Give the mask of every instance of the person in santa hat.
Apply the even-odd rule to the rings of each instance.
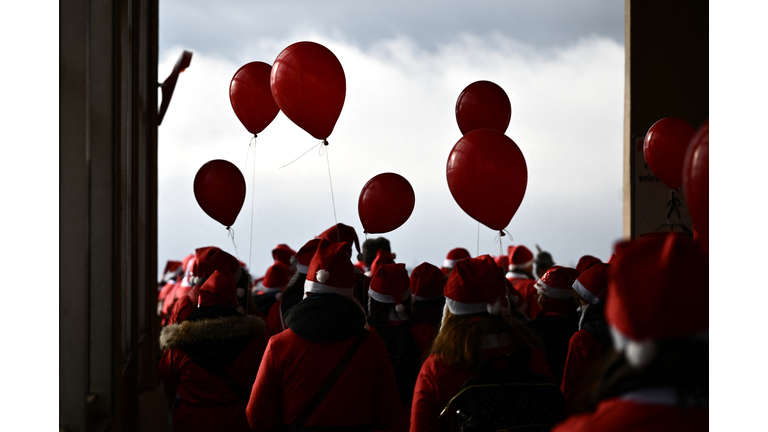
[[[398,425],[393,431],[408,431],[410,426],[410,415],[412,398],[415,381],[421,367],[422,361],[436,334],[436,328],[429,324],[421,322],[413,317],[412,293],[409,287],[410,281],[405,265],[400,263],[389,263],[376,266],[369,288],[368,325],[379,334],[385,342],[394,370],[403,410]],[[379,254],[386,252],[380,250]]]
[[[412,305],[414,317],[433,326],[437,329],[440,329],[445,302],[445,298],[443,291],[446,280],[441,270],[436,266],[427,262],[424,262],[413,269],[410,276],[409,283],[414,300]]]
[[[161,320],[161,326],[165,326],[170,323],[169,314],[175,302],[190,290],[192,285],[191,280],[193,276],[193,271],[195,256],[194,252],[186,256],[182,261],[182,274],[175,284],[165,294],[160,312]]]
[[[573,335],[578,329],[578,319],[572,286],[578,275],[576,269],[560,266],[554,266],[544,274],[542,278],[536,281],[537,299],[541,309],[535,318],[524,324],[540,339],[544,347],[546,357],[557,383],[561,383],[570,340]]]
[[[603,312],[608,284],[608,275],[610,264],[596,263],[580,274],[572,286],[574,296],[579,305],[580,318],[578,325],[578,331],[571,337],[564,369],[561,389],[566,399],[566,410],[570,414],[592,410],[589,404],[589,394],[591,387],[598,380],[603,356],[612,346],[610,334]]]
[[[541,249],[541,247],[536,243],[537,254],[534,260],[535,268],[535,278],[540,278],[551,268],[555,265],[555,263],[550,253]]]
[[[525,304],[525,308],[521,308],[529,319],[534,319],[541,309],[537,301],[537,292],[534,286],[536,281],[532,273],[534,261],[534,257],[531,251],[526,247],[522,245],[508,247],[508,254],[509,270],[506,274],[506,278],[511,284],[516,293]]]
[[[537,342],[524,327],[510,318],[505,290],[504,273],[489,255],[458,261],[445,284],[446,307],[441,328],[420,371],[414,391],[411,418],[411,432],[447,430],[448,423],[439,416],[450,400],[459,392],[465,381],[479,375],[478,367],[488,359],[496,369],[504,369],[506,365],[503,356],[529,356],[528,367],[534,373],[548,377],[554,384],[554,379],[545,358],[537,348]]]
[[[357,234],[353,227],[338,222],[336,225],[330,227],[321,234],[316,237],[319,239],[324,239],[331,243],[342,242],[350,242],[349,252],[350,260],[355,256],[358,261],[360,260],[361,250]],[[354,295],[357,300],[362,304],[367,304],[367,292],[369,280],[364,274],[365,270],[357,266],[352,266],[355,272]],[[353,255],[352,244],[354,244],[357,255]]]
[[[199,291],[200,305],[182,322],[164,327],[159,340],[163,354],[157,370],[168,396],[178,393],[179,403],[173,408],[172,430],[186,432],[220,430],[235,431],[251,431],[244,413],[250,390],[255,379],[267,342],[264,336],[264,321],[257,317],[244,315],[238,310],[235,281],[229,273],[216,270],[203,284]]]
[[[472,258],[468,250],[463,248],[454,248],[448,252],[445,259],[441,270],[445,278],[447,279],[455,266],[456,263],[462,260]]]
[[[354,269],[349,254],[350,242],[330,243],[322,238],[310,263],[305,284],[305,299],[289,310],[285,318],[287,330],[270,337],[245,413],[252,428],[259,431],[280,431],[290,427],[311,429],[316,428],[352,430],[391,429],[397,425],[402,410],[392,366],[382,339],[375,331],[366,329],[366,315],[363,308],[353,297]],[[320,392],[334,370],[346,358],[348,362],[324,395]],[[315,404],[310,404],[319,393],[322,398]]]
[[[595,394],[597,405],[593,412],[573,415],[554,428],[554,432],[591,431],[600,432],[634,430],[661,431],[704,431],[709,429],[708,395],[709,391],[709,261],[706,252],[693,240],[677,233],[649,236],[617,244],[609,273],[608,295],[605,302],[605,314],[613,339],[613,355],[607,359],[602,378]]]
[[[575,268],[576,268],[580,276],[585,271],[593,266],[602,262],[599,258],[589,255],[583,255],[579,260]]]
[[[289,309],[301,301],[304,295],[304,284],[311,260],[316,252],[320,239],[315,238],[306,242],[290,260],[292,264],[296,269],[283,290],[275,294],[275,302],[271,307],[267,315],[266,323],[269,334],[274,335],[283,331],[287,328],[285,322],[285,315]]]
[[[261,313],[268,314],[271,308],[278,300],[278,296],[285,288],[289,282],[293,273],[289,266],[280,261],[277,261],[269,267],[264,277],[252,291],[252,298],[254,303]]]

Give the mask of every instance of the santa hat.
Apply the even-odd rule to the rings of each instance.
[[[509,270],[517,268],[525,268],[532,264],[534,259],[533,253],[526,247],[522,245],[519,245],[512,248],[508,255],[509,263]]]
[[[165,267],[161,281],[163,283],[167,282],[179,273],[181,273],[183,270],[181,261],[168,260]]]
[[[291,265],[291,257],[297,253],[288,246],[289,245],[283,244],[278,244],[272,251],[272,257],[276,262],[280,262],[290,267]]]
[[[233,256],[217,247],[205,247],[196,249],[195,260],[194,280],[192,281],[194,285],[204,282],[213,272],[217,270],[223,273],[227,272],[235,281],[239,280],[242,274],[242,267],[239,261]]]
[[[443,291],[446,283],[446,279],[439,268],[427,262],[425,262],[414,268],[410,276],[410,288],[417,301],[426,301],[437,298],[443,297]]]
[[[381,303],[392,303],[396,304],[396,312],[402,313],[406,310],[401,303],[412,295],[411,291],[409,287],[410,280],[404,263],[393,263],[379,266],[372,276],[368,292],[369,296],[373,299]]]
[[[443,268],[453,268],[457,262],[462,260],[471,258],[470,253],[466,249],[462,248],[457,248],[450,250],[446,257],[443,264]]]
[[[557,299],[568,299],[573,298],[573,285],[578,275],[575,269],[559,266],[555,266],[547,271],[535,284],[534,286],[538,292],[542,293],[547,297]]]
[[[354,243],[356,251],[360,253],[359,241],[355,229],[350,226],[338,223],[317,236],[317,238],[326,240],[331,243],[344,242],[350,243],[349,248],[349,258],[351,258],[352,254],[351,244]]]
[[[581,274],[586,270],[597,264],[598,264],[603,262],[598,258],[590,255],[583,255],[579,260],[576,266],[576,270]]]
[[[608,275],[610,264],[600,263],[596,263],[579,275],[572,287],[581,297],[593,304],[597,304],[605,300],[608,284]]]
[[[349,297],[353,297],[354,277],[354,268],[347,253],[351,246],[350,242],[332,243],[322,239],[319,244],[316,252],[310,263],[305,284],[305,292],[320,293],[334,293]]]
[[[642,367],[654,358],[656,340],[693,336],[708,341],[709,315],[709,264],[706,252],[693,239],[674,233],[661,236],[649,236],[618,244],[611,265],[609,276],[609,296],[606,300],[605,315],[614,337],[614,346],[617,352],[624,351],[628,362],[634,367]]]
[[[388,264],[394,264],[395,254],[385,251],[386,250],[378,249],[376,256],[372,262],[370,270],[370,274],[373,275],[379,267]]]
[[[195,284],[194,276],[196,269],[196,258],[195,254],[191,254],[183,260],[184,271],[184,275],[178,288],[182,290],[181,295],[186,294],[191,287]]]
[[[317,238],[310,240],[302,246],[299,250],[291,259],[291,263],[295,265],[298,272],[305,274],[307,274],[309,270],[309,266],[320,242],[320,239]]]
[[[261,283],[262,291],[269,293],[278,292],[285,288],[292,275],[290,268],[282,262],[278,261],[269,267]]]
[[[444,292],[446,299],[446,305],[451,313],[455,315],[465,315],[486,312],[492,314],[499,314],[504,308],[508,308],[508,301],[505,291],[504,273],[489,255],[485,255],[478,257],[459,261],[447,280]]]
[[[236,289],[235,282],[231,275],[227,272],[221,272],[216,269],[210,277],[205,281],[199,291],[199,306],[221,305],[236,308],[239,306],[236,296]]]

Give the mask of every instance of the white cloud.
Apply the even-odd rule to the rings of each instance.
[[[529,173],[528,186],[523,203],[509,226],[515,244],[540,245],[552,253],[556,261],[573,264],[584,253],[608,259],[614,241],[621,236],[622,138],[624,76],[624,47],[609,39],[586,38],[571,46],[540,51],[500,35],[482,38],[465,35],[431,52],[404,38],[385,40],[363,49],[346,41],[312,34],[299,34],[284,40],[261,40],[258,51],[269,58],[240,57],[236,62],[196,55],[179,80],[169,109],[159,131],[159,268],[168,259],[179,259],[198,247],[215,245],[236,253],[223,227],[202,212],[192,193],[192,180],[199,167],[210,159],[225,159],[244,169],[250,135],[239,122],[229,104],[228,85],[234,73],[243,64],[257,59],[271,64],[281,49],[298,40],[314,40],[334,52],[344,67],[347,81],[347,99],[328,146],[337,221],[354,226],[363,241],[363,229],[356,212],[360,189],[373,176],[390,170],[408,178],[416,193],[416,206],[410,219],[401,228],[382,235],[390,239],[399,260],[412,267],[426,260],[439,266],[449,249],[460,246],[477,253],[477,223],[464,214],[450,195],[444,173],[448,154],[461,135],[455,120],[455,102],[463,88],[476,80],[490,80],[503,87],[511,99],[512,117],[507,133],[525,153]],[[335,223],[326,160],[314,150],[287,167],[278,170],[318,142],[281,114],[257,138],[254,225],[251,237],[251,162],[245,172],[249,194],[234,226],[239,258],[252,264],[253,274],[262,274],[271,262],[270,249],[283,242],[295,249]],[[481,227],[479,253],[499,254],[499,247],[491,230]],[[159,75],[171,70],[182,48],[166,50],[174,55],[160,60]],[[502,250],[511,243],[505,237]]]

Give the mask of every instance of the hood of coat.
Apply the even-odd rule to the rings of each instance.
[[[265,323],[261,318],[254,316],[246,316],[240,315],[197,320],[187,320],[163,328],[160,337],[160,348],[165,351],[174,348],[180,348],[197,363],[212,372],[217,372],[225,368],[235,360],[246,347],[251,338],[265,335]]]
[[[300,336],[311,341],[325,343],[340,341],[357,335],[366,323],[366,317],[360,305],[352,299],[340,295],[328,293],[323,294],[317,293],[303,300],[287,311],[285,321],[287,327]]]

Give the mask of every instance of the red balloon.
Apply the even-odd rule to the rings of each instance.
[[[693,127],[686,121],[675,117],[666,117],[653,124],[646,134],[644,142],[644,156],[651,171],[671,189],[678,189],[683,182],[682,178],[683,164],[687,148],[695,131]]]
[[[340,62],[332,52],[320,44],[305,41],[292,44],[283,50],[275,60],[271,74],[271,92],[278,106],[290,120],[317,139],[324,140],[331,134],[341,112],[345,100],[346,86],[345,75]]]
[[[708,119],[695,133],[688,148],[683,168],[683,184],[685,197],[688,209],[697,231],[704,239],[708,239],[709,221],[709,124]]]
[[[522,202],[527,185],[527,166],[523,154],[514,141],[502,133],[491,129],[477,129],[466,134],[458,141],[449,154],[446,171],[449,189],[458,205],[472,218],[494,230],[503,230],[509,223]]]
[[[472,130],[486,128],[505,133],[510,121],[511,113],[511,106],[509,98],[503,89],[495,83],[488,81],[478,81],[471,84],[464,89],[458,98],[455,109],[457,122],[463,136]]]
[[[392,231],[406,222],[412,213],[415,203],[415,194],[409,182],[403,177],[394,173],[382,173],[369,180],[362,189],[358,201],[358,213],[365,233],[384,233]]]
[[[235,114],[246,129],[254,135],[260,133],[272,122],[279,112],[279,108],[275,102],[270,87],[270,76],[272,67],[267,63],[255,61],[244,65],[236,72],[231,81],[229,89],[230,101]]]
[[[246,193],[246,185],[242,174],[236,166],[225,160],[213,160],[204,164],[198,171],[194,180],[194,193],[198,203],[205,213],[228,228],[233,225],[243,205]]]

